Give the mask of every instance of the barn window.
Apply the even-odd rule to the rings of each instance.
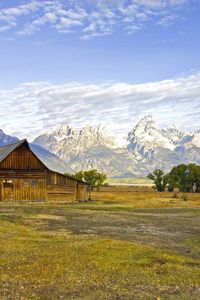
[[[24,186],[29,187],[31,184],[30,180],[24,180]]]
[[[13,181],[8,179],[4,179],[6,180],[3,180],[3,187],[6,188],[13,188]]]
[[[7,184],[11,183],[12,185],[13,181],[9,179],[5,179],[4,181],[3,179],[3,183],[9,183]]]
[[[34,180],[36,179],[32,180],[31,185],[32,183],[33,188],[34,187],[38,186],[38,180]]]

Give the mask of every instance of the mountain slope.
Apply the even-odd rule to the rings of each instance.
[[[18,141],[18,138],[16,137],[12,137],[14,136],[6,135],[0,128],[0,146],[3,146],[14,143]]]
[[[54,127],[49,131],[35,139],[34,144],[39,145],[54,153],[67,163],[75,172],[81,169],[91,169],[95,168],[100,171],[105,172],[110,176],[120,177],[143,176],[149,172],[156,168],[161,168],[168,171],[171,167],[180,163],[200,162],[200,131],[196,133],[189,133],[182,130],[173,125],[168,128],[162,129],[158,128],[151,115],[147,116],[140,120],[128,135],[127,140],[127,146],[120,147],[115,138],[101,125],[95,127],[87,126],[81,129],[74,128],[68,125],[59,125]]]
[[[33,144],[39,145],[51,151],[57,155],[69,165],[75,171],[83,169],[97,169],[100,171],[105,172],[110,176],[131,176],[134,174],[137,176],[141,176],[140,168],[133,163],[126,149],[120,149],[119,146],[114,137],[112,137],[102,125],[95,127],[87,126],[79,130],[67,125],[59,125],[52,128],[50,131],[43,134],[34,140]]]

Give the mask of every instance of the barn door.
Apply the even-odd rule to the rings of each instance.
[[[3,190],[2,192],[3,196],[3,200],[6,201],[12,201],[14,200],[13,183],[11,180],[4,180],[3,183]]]

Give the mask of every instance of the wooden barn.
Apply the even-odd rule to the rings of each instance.
[[[27,140],[23,140],[16,143],[2,147],[0,147],[0,201],[28,201],[32,202],[43,201],[59,201],[68,202],[79,200],[87,200],[88,196],[88,187],[86,183],[69,176],[64,175],[51,170],[32,152],[28,143]]]

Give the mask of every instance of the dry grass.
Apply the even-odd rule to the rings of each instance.
[[[185,195],[181,193],[177,194],[177,196],[175,199],[173,193],[169,193],[147,192],[136,192],[129,189],[121,188],[117,190],[114,189],[106,191],[94,192],[92,194],[92,199],[99,201],[103,203],[108,203],[135,208],[175,208],[183,208],[200,207],[200,194],[189,194]],[[185,197],[187,197],[187,201],[185,201]]]
[[[140,194],[132,192],[118,193],[93,193],[97,202],[72,205],[0,205],[0,299],[126,299],[171,299],[175,300],[180,299],[200,299],[200,219],[199,198],[194,195],[189,195],[189,201],[171,198],[171,194],[162,194],[150,193]]]

